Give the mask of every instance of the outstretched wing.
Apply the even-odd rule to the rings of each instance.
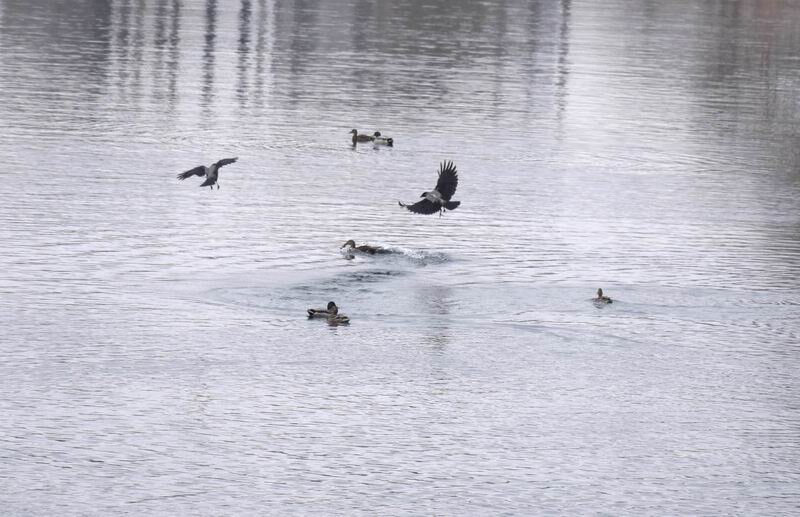
[[[439,176],[435,189],[439,192],[444,200],[450,200],[456,190],[458,183],[458,176],[456,167],[452,161],[445,161],[440,165]]]
[[[205,176],[205,166],[202,165],[177,175],[178,180],[184,180],[190,177],[195,175],[200,176]]]
[[[219,168],[237,161],[238,157],[233,157],[235,158],[228,158],[219,160],[215,165]]]
[[[409,205],[398,202],[401,207],[404,207],[411,212],[418,214],[430,215],[439,212],[441,208],[441,205],[432,202],[427,199],[422,199],[416,203]]]

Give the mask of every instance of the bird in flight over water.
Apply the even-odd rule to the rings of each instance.
[[[434,190],[427,192],[423,192],[420,197],[423,199],[413,204],[405,204],[398,201],[399,205],[414,213],[421,214],[433,214],[439,211],[440,217],[447,210],[454,210],[460,205],[460,201],[450,201],[455,192],[458,184],[458,178],[456,166],[450,161],[445,161],[440,166],[438,181]]]
[[[222,159],[214,163],[210,166],[198,166],[192,169],[177,175],[178,180],[184,180],[194,175],[203,177],[205,176],[205,181],[200,185],[201,187],[208,186],[213,190],[213,185],[217,184],[217,189],[219,189],[218,178],[219,169],[226,165],[236,162],[238,158],[230,158]]]

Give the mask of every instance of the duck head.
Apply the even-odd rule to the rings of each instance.
[[[602,288],[598,288],[597,293],[597,298],[603,298],[603,292]]]
[[[381,135],[380,131],[375,131],[373,135],[375,137],[380,137]]]
[[[355,240],[348,240],[340,247],[342,248],[349,247],[354,248],[356,245],[354,241]]]
[[[358,135],[356,134],[358,134],[357,129],[353,129],[348,133],[350,134]]]

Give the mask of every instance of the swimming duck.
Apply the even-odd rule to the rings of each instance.
[[[326,318],[333,313],[334,315],[338,312],[338,308],[334,302],[330,301],[327,305],[327,309],[318,309],[312,308],[307,310],[308,318]]]
[[[424,199],[414,204],[405,204],[398,201],[399,205],[416,214],[433,214],[439,211],[440,217],[447,210],[454,210],[460,205],[460,201],[450,201],[456,190],[458,183],[458,177],[456,168],[452,161],[445,161],[440,166],[439,175],[435,189],[429,192],[423,192],[420,197]]]
[[[346,315],[338,313],[338,308],[336,308],[336,312],[328,315],[327,320],[328,324],[331,325],[349,324],[350,319]]]
[[[236,162],[238,158],[234,157],[220,160],[207,167],[202,165],[196,167],[192,169],[177,175],[177,178],[182,181],[194,175],[201,176],[205,176],[206,180],[200,185],[201,187],[208,186],[212,189],[215,184],[217,185],[217,189],[219,189],[218,178],[219,169],[226,165]]]
[[[308,309],[307,312],[309,318],[326,318],[329,324],[344,324],[349,323],[349,317],[343,314],[339,314],[338,308],[334,302],[329,301],[326,309]]]
[[[374,136],[365,134],[358,134],[357,129],[353,129],[349,132],[353,135],[352,140],[353,146],[359,142],[369,142],[374,140]]]
[[[376,254],[389,253],[389,250],[380,247],[367,245],[366,244],[357,246],[356,245],[354,240],[349,240],[341,246],[342,249],[346,249],[347,252],[358,251],[372,255]]]
[[[387,137],[383,137],[379,131],[376,131],[373,136],[373,141],[374,145],[384,145],[392,147],[393,145],[393,138]]]
[[[613,302],[611,298],[608,297],[603,295],[603,291],[602,288],[598,288],[597,292],[597,296],[594,300],[594,302],[602,304],[609,304]]]

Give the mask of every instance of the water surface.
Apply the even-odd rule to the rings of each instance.
[[[0,217],[0,502],[7,515],[487,514],[792,515],[800,502],[799,308],[800,295],[800,6],[789,1],[669,2],[461,2],[458,8],[411,0],[382,3],[151,0],[62,2],[3,0],[0,4],[0,174],[5,192]],[[440,218],[409,215],[397,206],[434,186],[438,164],[452,158],[460,170],[459,209]],[[222,170],[219,190],[199,189],[200,177],[178,183],[175,173],[231,155],[240,160]],[[305,309],[334,299],[353,322],[344,328],[304,319]],[[346,260],[338,249],[347,239],[387,246],[393,254]],[[351,147],[348,132],[353,127],[394,137],[395,148]],[[590,300],[599,286],[616,301],[598,308]]]

